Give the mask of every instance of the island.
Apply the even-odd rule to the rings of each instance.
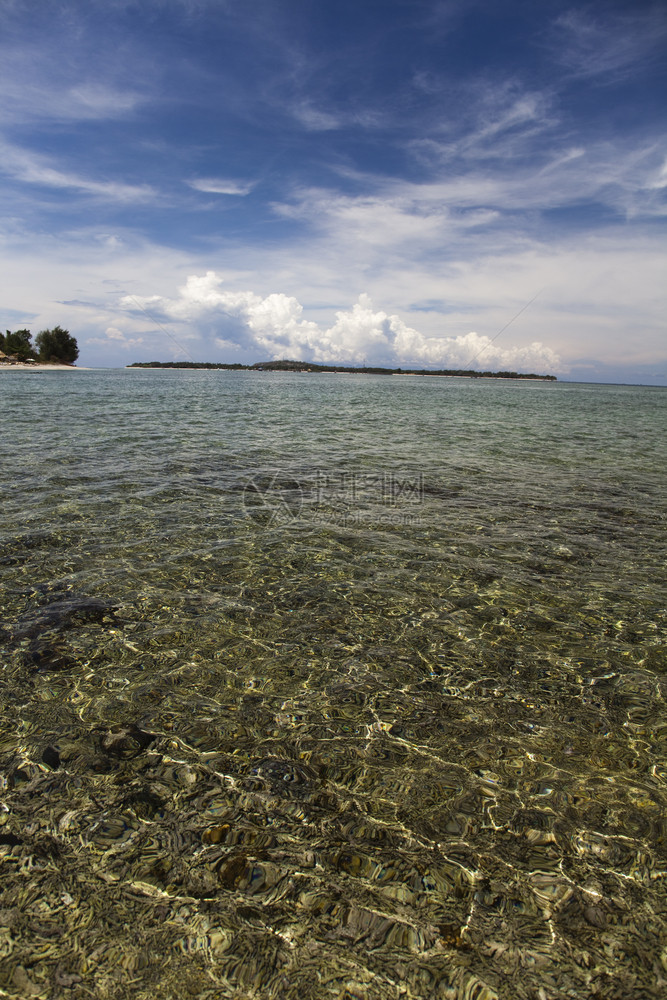
[[[187,361],[153,362],[136,362],[125,367],[148,369],[189,369],[273,372],[328,373],[452,377],[553,381],[558,381],[555,375],[519,373],[512,371],[483,371],[447,369],[415,369],[389,368],[370,366],[324,365],[311,362],[290,360],[277,360],[256,363],[251,365]]]

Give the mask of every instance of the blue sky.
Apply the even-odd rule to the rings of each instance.
[[[555,372],[562,378],[667,384],[665,228],[667,172],[667,9],[663,2],[570,3],[527,0],[153,0],[4,0],[0,9],[0,303],[2,328],[66,326],[79,341],[81,365],[115,367],[139,360],[257,361],[276,356],[359,363]]]

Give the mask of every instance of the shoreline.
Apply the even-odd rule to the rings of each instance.
[[[19,362],[9,364],[0,363],[0,372],[11,371],[15,370],[22,371],[44,372],[47,371],[88,371],[92,369],[72,365],[41,363],[31,364]]]
[[[125,367],[129,370],[193,370],[273,373],[348,375],[378,375],[391,376],[396,375],[418,377],[441,378],[463,378],[497,380],[557,382],[557,377],[553,375],[510,371],[480,371],[465,369],[416,369],[386,368],[378,366],[358,366],[292,361],[259,362],[251,365],[204,362],[136,362]]]
[[[297,370],[293,371],[276,369],[263,370],[255,369],[230,369],[195,367],[190,368],[144,367],[136,365],[127,365],[124,370],[159,371],[202,371],[209,374],[222,371],[226,373],[246,375],[260,372],[264,374],[330,375],[334,376],[377,375],[384,374],[395,377],[454,379],[465,379],[481,381],[496,381],[557,382],[556,376],[526,376],[519,374],[515,376],[472,374],[441,374],[437,372],[367,372],[363,370],[353,371],[337,371]],[[119,368],[110,370],[123,370]]]

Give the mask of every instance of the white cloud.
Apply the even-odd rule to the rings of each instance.
[[[660,194],[665,179],[664,144],[653,141],[612,148],[606,142],[574,147],[541,158],[537,164],[487,171],[478,163],[465,172],[422,184],[370,176],[357,179],[373,193],[350,195],[322,188],[303,188],[295,190],[290,198],[272,206],[278,215],[303,222],[309,229],[345,246],[349,254],[358,259],[373,252],[388,257],[399,252],[423,253],[440,252],[443,261],[460,252],[468,253],[471,230],[482,228],[480,252],[511,245],[524,215],[576,207],[583,224],[589,207],[598,204],[625,218],[660,217],[666,212]]]
[[[291,202],[275,204],[274,209],[279,215],[306,221],[316,228],[333,235],[334,231],[356,245],[365,244],[390,250],[407,241],[427,244],[441,233],[449,220],[448,210],[445,202],[425,195],[416,196],[408,189],[371,196],[348,196],[321,189],[310,189],[299,192]]]
[[[595,237],[579,237],[542,244],[506,236],[494,247],[483,230],[470,253],[447,260],[414,254],[409,245],[404,254],[379,248],[371,267],[368,256],[354,257],[347,241],[336,242],[326,237],[298,242],[286,252],[284,246],[236,248],[235,267],[209,276],[211,250],[196,256],[140,240],[129,230],[115,229],[122,246],[109,247],[94,227],[51,235],[17,231],[0,239],[0,269],[4,275],[5,306],[21,316],[13,324],[38,330],[59,323],[78,337],[82,365],[116,365],[128,358],[121,341],[105,335],[109,326],[122,331],[127,341],[142,338],[131,361],[191,356],[199,360],[252,362],[272,356],[376,361],[403,367],[467,367],[476,354],[475,368],[551,371],[557,374],[585,358],[599,367],[615,365],[618,372],[638,363],[665,367],[664,245],[659,235],[632,234],[624,225]],[[477,354],[542,287],[540,297],[483,353]],[[340,303],[354,302],[364,289],[382,309],[362,303],[342,309]],[[546,346],[563,359],[560,370],[540,348],[530,348],[534,341]],[[354,357],[343,357],[348,343],[355,347]],[[137,297],[149,315],[140,309],[129,293]]]
[[[661,167],[657,169],[654,176],[649,182],[647,186],[652,189],[658,190],[667,187],[667,157],[665,157]]]
[[[110,250],[118,250],[124,247],[124,241],[115,234],[101,233],[95,236],[96,240]]]
[[[64,88],[58,83],[27,82],[21,75],[20,79],[0,80],[0,93],[2,100],[0,107],[0,120],[6,122],[19,122],[24,125],[28,122],[80,122],[111,119],[128,116],[143,99],[138,93],[92,84],[69,88]]]
[[[324,131],[335,130],[341,127],[343,120],[340,115],[334,115],[322,109],[316,108],[310,102],[304,101],[293,105],[290,109],[294,117],[307,129],[313,131]]]
[[[113,365],[129,361],[191,356],[197,360],[254,362],[269,357],[337,358],[414,367],[464,367],[541,288],[540,297],[473,363],[474,368],[560,371],[540,349],[521,355],[536,341],[556,352],[568,368],[583,358],[602,366],[626,366],[625,381],[639,378],[628,369],[631,364],[665,365],[664,318],[666,313],[663,240],[658,232],[647,234],[627,224],[608,228],[596,235],[567,234],[542,242],[497,226],[450,230],[446,242],[432,235],[421,245],[412,229],[409,241],[388,238],[387,245],[359,242],[327,218],[325,226],[289,244],[236,244],[231,258],[227,247],[208,246],[195,255],[142,240],[129,229],[80,228],[51,235],[21,229],[0,234],[0,266],[4,279],[4,304],[24,317],[14,325],[42,329],[60,322],[80,341],[82,365]],[[133,358],[104,332],[111,326],[143,342]],[[352,307],[362,290],[383,307]],[[220,259],[234,259],[234,268],[217,268],[212,281],[206,272]],[[343,357],[347,343],[357,347],[353,358]],[[149,317],[128,297],[130,292],[141,300]],[[411,341],[408,330],[418,331],[417,341]]]
[[[489,91],[485,88],[480,99],[481,106],[478,111],[479,121],[465,136],[454,144],[453,150],[457,155],[472,154],[476,157],[487,155],[497,159],[508,154],[515,155],[519,146],[524,149],[528,140],[532,141],[537,133],[541,133],[556,124],[551,107],[551,99],[544,94],[537,92],[515,93],[512,87],[495,87]]]
[[[563,369],[560,360],[554,351],[537,341],[522,347],[497,347],[489,338],[475,333],[454,337],[426,336],[408,325],[398,316],[374,308],[369,297],[363,293],[351,309],[336,311],[334,323],[326,329],[303,317],[303,307],[295,297],[274,292],[264,297],[254,292],[226,290],[220,277],[212,270],[203,275],[191,275],[175,299],[153,296],[143,299],[126,296],[122,302],[124,307],[156,310],[173,320],[192,323],[225,323],[225,343],[256,350],[260,356],[342,363],[431,366],[467,368],[477,361],[484,368],[503,368],[557,371]]]
[[[554,23],[556,38],[554,44],[554,55],[577,77],[586,77],[632,73],[647,63],[653,54],[659,57],[667,32],[667,19],[661,4],[656,4],[654,8],[642,11],[618,14],[605,10],[603,15],[597,18],[589,11],[572,9],[559,16]]]
[[[136,89],[137,71],[133,72],[134,87],[116,83],[113,78],[127,79],[117,61],[110,61],[107,67],[96,66],[97,76],[91,74],[86,80],[86,70],[67,62],[56,48],[52,51],[36,46],[23,46],[19,51],[8,44],[0,45],[0,121],[22,124],[55,122],[68,123],[125,118],[147,99],[147,95]],[[104,74],[110,78],[104,83],[99,77]],[[27,65],[31,66],[29,75],[24,69]]]
[[[0,143],[0,170],[22,183],[39,185],[59,189],[70,189],[116,201],[123,202],[150,199],[154,194],[153,189],[146,185],[131,185],[113,181],[99,181],[90,179],[71,172],[63,171],[51,166],[46,157],[32,153],[9,144]]]
[[[86,338],[86,344],[92,344],[106,346],[112,345],[113,347],[128,350],[135,350],[144,344],[144,337],[127,337],[121,330],[116,327],[110,326],[105,331],[104,336],[100,337]]]
[[[70,99],[73,117],[113,118],[123,116],[134,109],[142,100],[141,95],[137,92],[121,90],[94,82],[87,82],[71,88],[67,93]]]
[[[237,196],[245,196],[253,189],[254,185],[252,182],[241,182],[229,179],[219,178],[200,178],[187,181],[186,183],[192,188],[201,192]]]
[[[557,140],[561,114],[556,96],[550,88],[540,90],[523,88],[515,78],[490,80],[485,74],[458,81],[455,85],[455,93],[437,115],[431,115],[417,132],[409,147],[418,160],[437,170],[445,167],[448,175],[461,172],[465,163],[477,173],[485,162],[496,172],[502,171],[503,164],[515,166],[517,162],[525,163],[526,158],[540,160]],[[464,117],[452,112],[453,108],[466,108]]]
[[[179,33],[165,61],[163,45],[175,23],[166,21],[157,36],[107,16],[137,7],[127,0],[108,0],[104,19],[91,18],[83,4],[54,2],[34,25],[20,0],[4,0],[21,16],[0,32],[0,120],[12,123],[0,168],[15,181],[6,184],[0,240],[3,304],[35,327],[67,325],[103,364],[125,356],[120,349],[133,340],[158,358],[173,348],[168,335],[120,295],[143,294],[146,307],[201,358],[255,360],[269,355],[465,366],[477,354],[479,366],[555,368],[541,344],[571,363],[584,353],[600,363],[664,357],[664,250],[656,223],[664,209],[667,148],[647,79],[636,92],[607,87],[650,63],[664,40],[664,4],[627,5],[603,15],[594,5],[562,7],[527,22],[529,62],[510,46],[493,65],[473,60],[462,71],[446,58],[453,21],[463,34],[486,19],[485,5],[470,18],[470,0],[403,5],[407,25],[431,15],[422,61],[419,46],[380,89],[375,56],[354,34],[326,53],[292,31],[268,4],[247,15],[229,0],[211,0],[200,26],[224,44],[239,30],[253,59],[210,60],[187,41],[189,21],[179,12]],[[491,339],[540,287],[547,290],[522,318],[492,344]],[[380,19],[374,54],[389,53],[397,28]],[[180,5],[203,12],[208,0],[150,0],[163,15]],[[221,226],[219,211],[206,217],[196,209],[216,206],[235,209],[234,226]],[[176,125],[196,107],[186,142]],[[623,121],[623,107],[636,107],[632,122]],[[151,212],[128,212],[128,206],[149,204]],[[441,60],[431,44],[444,41]]]

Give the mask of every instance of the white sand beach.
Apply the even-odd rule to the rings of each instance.
[[[58,371],[87,371],[92,369],[63,364],[49,364],[13,362],[15,363],[0,362],[0,372],[23,371],[43,372]]]

